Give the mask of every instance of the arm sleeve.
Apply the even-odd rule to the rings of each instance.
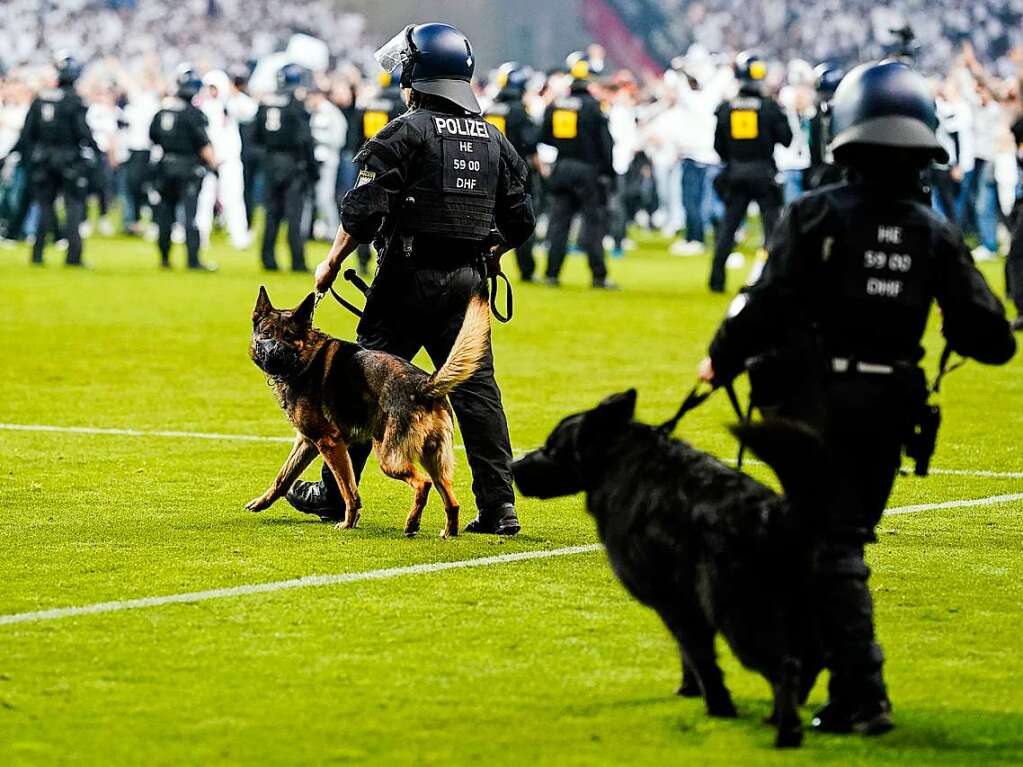
[[[614,142],[610,132],[609,122],[606,116],[600,111],[598,105],[596,114],[596,118],[599,127],[598,134],[600,141],[600,149],[601,175],[613,177],[615,176],[613,160],[613,154]]]
[[[555,140],[553,134],[553,105],[547,107],[544,115],[539,138],[540,142],[544,143],[551,146],[556,146]]]
[[[726,115],[727,109],[723,103],[715,112],[716,122],[714,141],[714,149],[724,164],[728,162],[728,129]]]
[[[34,100],[28,112],[18,140],[12,150],[18,152],[23,156],[29,152],[38,139],[39,102]]]
[[[211,144],[207,131],[208,121],[205,115],[200,113],[194,117],[192,124],[192,142],[194,151],[198,153],[206,146]]]
[[[517,247],[526,241],[533,233],[535,226],[535,216],[531,197],[526,186],[528,175],[528,168],[504,137],[500,136],[501,148],[500,171],[495,209],[495,223],[503,238],[510,247]]]
[[[1004,308],[974,264],[966,246],[960,235],[946,231],[945,235],[950,241],[942,244],[943,252],[936,291],[936,297],[943,313],[943,334],[954,351],[983,363],[999,365],[1010,361],[1016,352],[1016,341],[1006,318]]]
[[[794,138],[790,123],[785,113],[779,108],[777,104],[772,102],[771,108],[772,118],[775,126],[774,133],[776,143],[786,147],[790,146]]]

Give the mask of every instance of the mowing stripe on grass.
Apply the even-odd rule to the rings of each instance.
[[[537,550],[465,560],[421,564],[352,573],[310,576],[288,580],[215,589],[202,591],[106,602],[76,607],[70,607],[4,615],[0,615],[0,626],[23,623],[55,620],[70,617],[161,606],[171,604],[190,603],[309,587],[388,579],[411,575],[420,575],[445,571],[567,556],[596,552],[603,548],[599,543],[546,550]],[[1023,500],[1023,493],[1012,494],[891,508],[885,511],[885,515],[899,515],[934,510],[989,506]]]
[[[603,549],[598,543],[550,550],[537,550],[465,560],[421,564],[351,573],[307,576],[290,580],[253,584],[194,592],[99,603],[77,607],[59,608],[0,616],[0,625],[56,620],[70,617],[161,606],[170,604],[189,603],[317,586],[323,586],[365,581],[390,579],[403,576],[428,574],[454,569],[472,568],[589,553]]]
[[[135,437],[156,437],[230,441],[283,443],[292,444],[294,437],[214,433],[167,430],[143,430],[115,428],[81,427],[28,424],[0,423],[0,431],[42,432]],[[1008,472],[984,470],[949,469],[931,468],[930,473],[938,475],[966,476],[999,479],[1023,479],[1023,472]],[[515,456],[524,455],[529,449],[514,449]],[[747,465],[762,465],[759,461],[747,460]],[[725,463],[734,464],[735,459],[723,459]],[[455,445],[456,449],[464,450],[464,445]]]

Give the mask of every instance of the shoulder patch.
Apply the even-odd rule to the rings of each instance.
[[[359,172],[355,186],[357,188],[373,181],[377,176],[376,172],[366,169],[359,170]]]

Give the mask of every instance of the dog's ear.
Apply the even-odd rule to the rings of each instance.
[[[310,293],[292,313],[292,318],[295,322],[304,326],[311,326],[316,303],[316,298],[315,293]]]
[[[595,410],[594,414],[599,416],[602,420],[613,422],[626,422],[631,421],[635,413],[637,394],[636,389],[630,389],[624,392],[612,395],[604,400]]]
[[[273,307],[268,296],[265,286],[261,286],[255,307],[253,312],[254,316],[263,316],[273,310]]]

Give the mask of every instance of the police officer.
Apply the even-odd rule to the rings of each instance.
[[[839,84],[845,73],[843,69],[836,65],[828,63],[822,63],[815,68],[816,111],[810,122],[809,137],[811,164],[806,173],[804,187],[808,191],[840,181],[842,177],[841,168],[834,163],[829,147],[832,134],[831,129],[831,101]]]
[[[66,261],[67,266],[82,266],[82,243],[79,228],[84,218],[90,159],[95,162],[99,155],[99,149],[86,122],[86,108],[75,89],[75,83],[81,74],[82,66],[73,56],[64,54],[56,57],[57,87],[41,91],[31,105],[18,141],[12,150],[28,160],[34,200],[40,207],[40,216],[32,252],[32,264],[42,264],[46,236],[55,226],[55,202],[58,195],[63,195],[65,210],[65,227],[68,246]]]
[[[318,179],[318,165],[315,158],[315,143],[311,133],[310,116],[301,98],[305,70],[294,64],[286,64],[277,74],[278,94],[269,97],[261,104],[255,120],[254,142],[265,148],[264,170],[266,219],[261,250],[263,268],[271,272],[278,269],[275,254],[276,240],[282,219],[287,223],[292,272],[307,272],[304,251],[306,237],[302,222],[309,191]]]
[[[525,189],[526,167],[504,136],[480,117],[480,108],[470,84],[475,62],[470,42],[452,26],[434,23],[408,27],[376,54],[385,71],[402,65],[402,88],[410,109],[367,142],[357,156],[358,181],[342,202],[342,226],[326,260],[316,268],[316,289],[322,293],[333,283],[345,258],[362,242],[372,239],[381,258],[358,332],[359,344],[410,359],[424,346],[436,366],[443,363],[454,343],[471,296],[487,291],[482,259],[525,242],[535,225],[530,195]],[[465,531],[512,536],[519,531],[510,470],[511,446],[500,391],[495,381],[492,349],[488,349],[479,370],[450,396],[464,438],[479,514]],[[340,516],[344,506],[330,472],[325,467],[322,483],[295,483],[287,498],[297,509],[327,517]],[[369,453],[369,445],[358,445],[349,450],[357,478]]]
[[[176,95],[164,99],[150,126],[150,137],[155,147],[159,147],[159,159],[155,174],[154,187],[159,196],[157,212],[158,244],[162,268],[168,268],[173,229],[179,204],[183,209],[188,269],[200,271],[214,271],[216,266],[202,264],[199,257],[200,235],[196,222],[199,195],[206,172],[215,171],[216,162],[207,132],[207,118],[192,102],[202,86],[202,81],[195,69],[187,64],[181,64],[176,75]]]
[[[532,73],[529,69],[515,62],[509,62],[502,65],[497,71],[497,84],[500,89],[493,104],[484,112],[484,118],[506,136],[513,147],[530,168],[538,168],[537,147],[539,128],[528,113],[523,102],[525,90]],[[533,252],[535,237],[531,237],[514,251],[522,282],[533,282],[536,264]],[[532,192],[534,178],[530,171],[525,188]]]
[[[761,212],[765,244],[774,229],[783,201],[783,194],[775,179],[777,172],[774,157],[775,145],[789,146],[793,137],[789,121],[778,104],[764,94],[764,82],[767,72],[766,64],[756,53],[742,52],[736,58],[735,73],[740,84],[738,96],[718,106],[714,146],[725,167],[714,183],[726,207],[718,232],[710,279],[710,289],[714,292],[725,292],[726,262],[735,244],[735,236],[746,215],[750,203],[755,200]]]
[[[578,242],[587,255],[594,288],[617,289],[617,285],[608,279],[603,239],[608,229],[609,197],[615,175],[612,156],[613,144],[607,120],[596,98],[589,92],[590,64],[584,54],[572,54],[568,61],[572,81],[569,95],[554,101],[545,112],[540,141],[558,149],[558,157],[548,180],[549,206],[547,284],[557,287],[566,252],[571,222],[577,213],[583,219]]]
[[[822,514],[825,538],[819,560],[818,609],[827,666],[831,673],[828,704],[816,714],[814,725],[823,731],[877,734],[892,728],[891,709],[882,673],[883,654],[875,639],[864,544],[872,541],[900,465],[902,449],[930,419],[924,373],[917,367],[923,353],[920,343],[935,299],[943,310],[943,333],[952,350],[987,364],[1005,364],[1017,348],[1000,303],[973,264],[961,234],[930,208],[919,179],[926,166],[945,155],[936,137],[935,107],[924,79],[903,62],[889,61],[855,68],[839,85],[832,105],[834,161],[847,169],[848,180],[800,197],[787,210],[776,231],[762,280],[736,299],[730,316],[720,327],[701,366],[701,378],[718,384],[731,380],[749,364],[754,393],[762,403],[773,389],[780,414],[810,421],[821,433],[830,453],[833,494]],[[757,378],[773,358],[775,374]]]
[[[401,72],[380,72],[377,79],[379,91],[357,107],[354,120],[349,132],[348,145],[355,154],[361,149],[365,142],[372,138],[390,122],[405,112],[407,108],[401,94],[400,84]],[[371,255],[369,243],[361,243],[357,251],[360,274],[368,274]]]

